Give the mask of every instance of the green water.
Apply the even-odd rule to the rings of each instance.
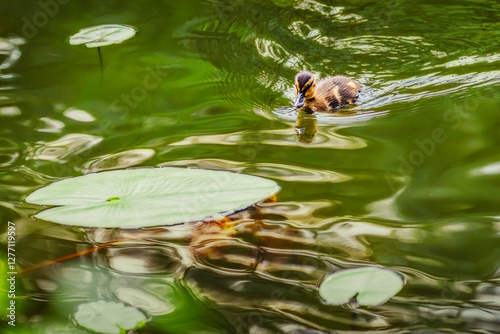
[[[129,240],[50,265],[45,265],[16,276],[16,328],[8,325],[4,306],[10,302],[5,292],[0,296],[3,333],[86,333],[73,324],[72,315],[79,304],[97,300],[120,301],[143,310],[151,320],[138,333],[500,333],[500,195],[500,2],[492,0],[458,1],[393,0],[317,1],[266,0],[242,1],[36,1],[15,0],[0,4],[0,205],[2,240],[0,270],[6,273],[8,221],[16,225],[17,271],[117,240]],[[282,186],[276,203],[266,203],[235,217],[235,226],[224,230],[192,223],[156,233],[66,227],[29,218],[40,208],[22,201],[31,191],[58,179],[99,171],[139,166],[182,166],[229,170],[271,178]],[[370,265],[384,266],[405,275],[407,285],[385,305],[353,311],[347,308],[322,304],[316,290],[324,276],[341,269]],[[292,107],[294,74],[302,70],[310,70],[319,77],[337,74],[349,75],[364,85],[358,104],[335,115],[300,116]],[[68,37],[83,27],[112,23],[134,25],[141,32],[123,44],[103,47],[104,72],[101,80],[97,50],[67,44]],[[9,289],[2,278],[2,290]]]

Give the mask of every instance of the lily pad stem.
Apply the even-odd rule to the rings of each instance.
[[[97,47],[98,54],[99,56],[100,64],[101,76],[101,80],[103,76],[103,63],[101,51],[100,47]]]

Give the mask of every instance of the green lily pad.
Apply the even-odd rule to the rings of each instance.
[[[82,29],[70,37],[69,42],[72,45],[76,45],[85,44],[88,48],[99,47],[114,44],[118,44],[132,37],[137,33],[137,29],[131,26],[118,24],[108,24],[106,25],[98,25]]]
[[[187,222],[203,220],[212,217],[225,216],[246,208],[278,192],[280,188],[274,181],[259,177],[222,171],[165,167],[107,171],[67,179],[53,183],[30,194],[25,200],[30,203],[44,205],[57,206],[40,212],[34,217],[62,224],[93,227],[124,228],[134,228],[163,225],[172,225]]]
[[[126,333],[127,331],[141,327],[147,322],[147,318],[142,312],[135,308],[118,302],[108,302],[100,300],[102,301],[91,302],[79,305],[77,310],[74,315],[74,318],[78,325],[86,329],[97,333],[116,334]]]
[[[319,286],[319,293],[326,303],[332,305],[339,305],[351,303],[354,299],[357,304],[364,306],[374,306],[383,304],[398,293],[402,288],[404,284],[402,277],[393,271],[376,267],[363,267],[354,269],[340,270],[326,277]]]

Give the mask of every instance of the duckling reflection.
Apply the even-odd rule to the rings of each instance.
[[[303,108],[299,113],[297,119],[295,127],[297,133],[297,137],[298,141],[306,144],[311,143],[314,139],[317,132],[317,120],[316,116],[312,110],[308,108]]]
[[[296,99],[294,104],[297,109],[305,106],[316,111],[329,111],[347,106],[353,103],[357,100],[361,87],[356,81],[344,76],[336,76],[323,79],[316,83],[316,80],[310,72],[300,72],[295,78],[295,89]]]

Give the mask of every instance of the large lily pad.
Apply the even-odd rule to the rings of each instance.
[[[108,24],[106,25],[98,25],[82,29],[70,37],[69,42],[72,45],[76,45],[85,44],[88,48],[99,47],[114,44],[118,44],[134,36],[138,30],[133,27],[127,25],[115,24]]]
[[[103,300],[79,305],[79,306],[74,315],[74,318],[78,325],[84,328],[97,333],[116,334],[125,333],[130,330],[141,327],[146,323],[147,318],[142,312],[135,308],[118,302],[107,302]]]
[[[398,293],[403,288],[403,281],[400,275],[390,270],[374,267],[363,267],[338,271],[333,274],[326,277],[320,285],[319,290],[320,295],[329,305],[338,305],[347,304],[353,302],[363,306],[373,306],[383,304]]]
[[[166,167],[164,168],[147,168],[100,172],[63,180],[37,190],[25,198],[28,203],[55,206],[34,215],[38,218],[62,224],[95,227],[108,227],[133,228],[162,225],[169,225],[202,220],[210,217],[230,214],[250,206],[276,193],[280,188],[274,181],[259,177],[222,171]]]

